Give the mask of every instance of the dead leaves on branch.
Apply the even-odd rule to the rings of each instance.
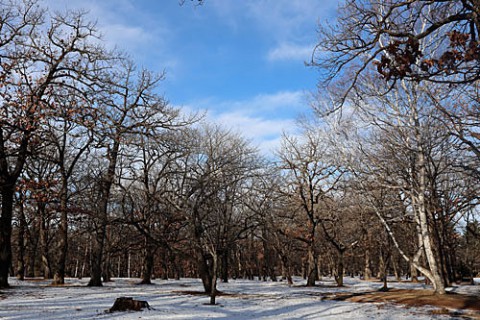
[[[470,34],[459,32],[455,30],[446,34],[449,38],[449,45],[438,58],[431,57],[423,60],[424,54],[420,48],[419,40],[414,37],[410,37],[405,41],[396,39],[390,42],[384,49],[384,54],[381,55],[380,61],[375,61],[377,72],[387,81],[391,80],[402,79],[408,77],[419,81],[427,78],[432,75],[439,75],[443,73],[446,76],[477,68],[480,63],[480,43],[472,39]]]

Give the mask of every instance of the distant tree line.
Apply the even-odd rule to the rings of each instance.
[[[60,286],[67,277],[90,277],[89,286],[98,286],[114,277],[140,277],[145,285],[155,278],[199,277],[214,304],[217,282],[237,278],[284,280],[291,284],[293,275],[303,275],[311,287],[323,276],[331,275],[341,287],[345,275],[386,280],[386,275],[407,276],[416,281],[421,273],[442,294],[446,286],[467,277],[471,280],[480,272],[480,227],[478,219],[478,192],[480,159],[478,149],[478,89],[474,76],[468,84],[448,85],[410,79],[406,74],[384,75],[386,65],[378,69],[373,62],[357,70],[333,53],[330,62],[338,64],[329,84],[331,100],[317,99],[315,119],[299,121],[299,135],[284,135],[278,152],[267,160],[248,140],[224,127],[204,122],[200,114],[188,114],[169,105],[158,89],[164,76],[141,68],[123,54],[105,49],[96,29],[83,12],[51,13],[34,0],[1,2],[0,6],[0,180],[1,202],[0,235],[0,287],[8,287],[8,277],[43,277]],[[330,40],[323,42],[331,52],[352,39],[348,23],[362,23],[366,20],[352,19],[351,10],[369,10],[368,3],[353,2],[345,4],[344,27],[335,33],[322,33]],[[356,82],[346,86],[344,81],[353,69]],[[352,43],[361,45],[367,29]],[[411,1],[410,7],[428,2]],[[361,53],[354,58],[366,61]],[[342,70],[346,77],[336,77]]]

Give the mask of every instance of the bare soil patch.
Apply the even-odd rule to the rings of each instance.
[[[198,295],[209,296],[210,294],[205,292],[205,291],[184,290],[182,291],[174,291],[172,292],[184,295]],[[217,296],[238,296],[235,294],[233,294],[220,291],[217,290],[216,295]]]
[[[402,304],[411,307],[416,307],[429,306],[439,308],[432,312],[438,314],[448,314],[454,316],[464,316],[473,319],[480,319],[480,297],[460,294],[454,294],[436,295],[433,291],[429,290],[397,289],[391,289],[385,293],[379,291],[360,293],[339,293],[327,295],[324,299],[331,300],[337,300],[364,303],[393,303]]]

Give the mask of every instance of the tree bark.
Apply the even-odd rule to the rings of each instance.
[[[52,285],[63,285],[65,282],[65,272],[66,258],[68,250],[68,209],[67,205],[68,199],[68,191],[67,180],[65,175],[62,180],[62,186],[60,198],[60,221],[58,231],[58,237],[59,235],[56,251],[56,257],[55,270]]]
[[[41,258],[43,271],[43,275],[44,279],[52,279],[53,276],[51,266],[49,240],[49,231],[47,226],[48,222],[48,218],[46,215],[46,205],[43,203],[38,203],[38,213],[40,226],[39,230],[40,234],[40,238]]]
[[[420,230],[419,223],[418,221],[416,228],[417,230],[417,235],[419,248],[417,250],[411,262],[408,263],[410,263],[411,277],[411,281],[416,283],[417,281],[418,283],[418,271],[415,265],[419,265],[420,261],[420,257],[421,258],[424,251],[423,250],[423,243]]]
[[[12,260],[11,240],[12,228],[13,201],[14,193],[14,183],[5,183],[1,188],[2,204],[0,222],[0,288],[8,288],[9,286],[8,282],[9,272]]]
[[[145,239],[145,246],[144,265],[144,269],[142,277],[142,282],[141,280],[140,284],[152,284],[151,280],[153,272],[154,260],[155,249],[148,236],[146,236]]]
[[[423,147],[420,144],[418,154],[419,184],[417,209],[419,217],[421,233],[425,252],[425,256],[429,266],[431,273],[429,277],[437,294],[445,294],[445,286],[438,267],[438,263],[433,248],[433,242],[429,225],[428,216],[425,199],[426,189],[426,167]],[[421,142],[418,132],[417,133],[417,140]]]
[[[216,303],[217,288],[216,290],[217,283],[217,280],[218,258],[216,253],[212,253],[212,275],[211,279],[210,298],[210,305],[215,305]]]
[[[227,283],[228,283],[228,279],[229,259],[229,252],[228,248],[226,248],[222,251],[221,256],[222,261],[221,265],[222,281],[222,282]]]
[[[343,282],[344,276],[344,250],[339,250],[338,253],[338,258],[336,270],[335,280],[337,284],[337,287],[343,287],[344,280]]]
[[[109,252],[107,250],[107,252],[104,256],[102,267],[102,276],[103,282],[109,282],[113,281],[111,279],[111,256]]]
[[[198,253],[199,257],[197,259],[197,264],[199,275],[202,281],[204,287],[205,293],[206,293],[210,294],[212,289],[212,275],[209,267],[207,263],[207,258],[205,254],[201,253]]]
[[[114,139],[112,149],[107,152],[107,157],[109,160],[108,170],[100,183],[100,198],[98,210],[96,237],[94,239],[93,254],[93,258],[91,262],[91,278],[87,286],[102,286],[102,268],[104,248],[107,234],[108,216],[108,206],[111,189],[114,179],[120,145],[120,136],[117,135]]]
[[[99,224],[97,232],[94,238],[92,250],[91,271],[91,277],[88,283],[88,286],[102,286],[102,267],[104,246],[106,235],[107,223],[107,219],[106,212],[102,210],[100,214],[99,220]],[[101,207],[106,207],[107,205],[103,198]]]
[[[16,276],[18,280],[24,280],[25,274],[25,233],[27,227],[24,209],[23,197],[24,196],[20,195],[19,204],[19,223],[17,243],[18,247],[17,263]]]
[[[309,245],[307,255],[308,255],[307,276],[307,282],[306,286],[315,286],[315,282],[317,278],[317,258],[314,251],[314,242],[312,241]]]

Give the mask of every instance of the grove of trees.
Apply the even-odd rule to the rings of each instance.
[[[477,41],[480,9],[476,1],[390,1],[376,0],[346,1],[340,9],[338,27],[322,30],[312,65],[328,73],[314,106],[314,117],[298,121],[298,133],[284,135],[278,152],[267,159],[247,139],[223,126],[206,122],[200,114],[189,114],[171,106],[158,91],[165,76],[142,68],[124,54],[106,49],[99,34],[84,12],[51,13],[35,0],[13,0],[0,2],[0,288],[9,287],[8,278],[44,277],[56,285],[65,284],[65,277],[90,277],[89,286],[98,286],[114,277],[140,277],[143,284],[149,284],[153,278],[199,277],[214,304],[217,282],[239,277],[292,283],[292,275],[302,275],[311,287],[323,276],[332,275],[340,287],[345,275],[386,280],[387,275],[406,276],[417,282],[422,274],[441,295],[450,284],[477,276],[480,271],[480,229],[478,209],[480,173],[479,45]]]

